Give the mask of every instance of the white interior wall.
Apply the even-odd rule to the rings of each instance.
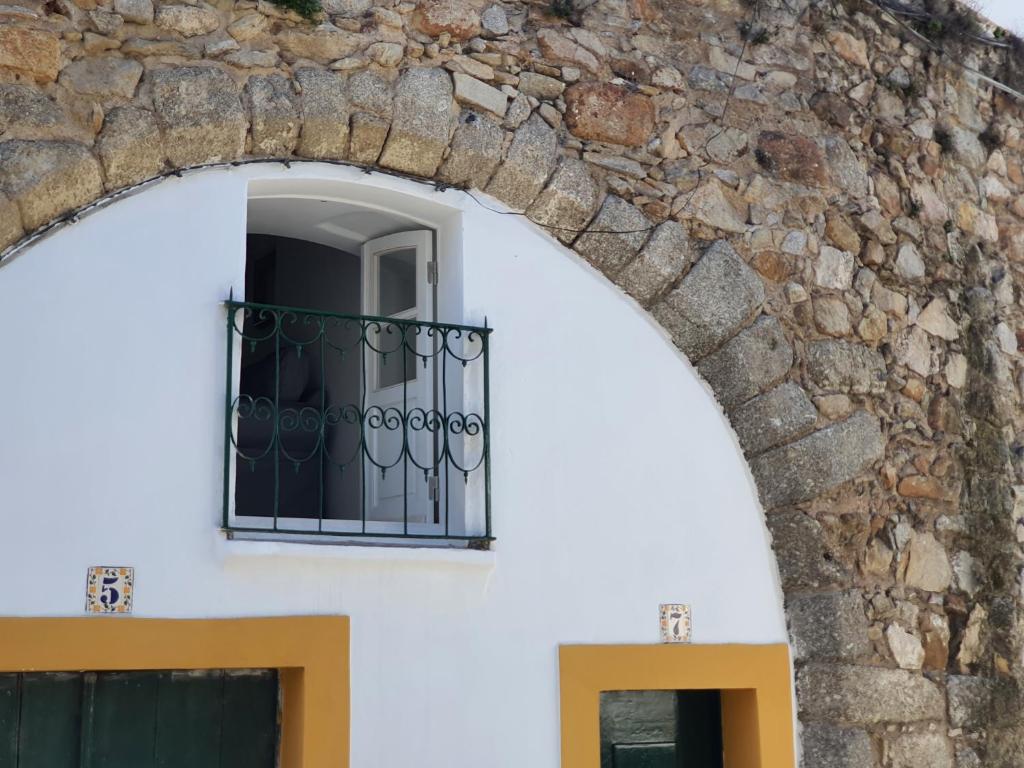
[[[562,643],[656,643],[659,602],[692,604],[695,643],[786,641],[780,589],[755,491],[725,418],[692,369],[639,308],[588,266],[517,217],[489,213],[462,194],[344,168],[307,164],[286,169],[262,164],[171,178],[58,231],[0,269],[0,321],[5,369],[0,388],[5,427],[0,446],[0,493],[6,526],[0,615],[79,615],[83,611],[85,571],[92,564],[136,567],[136,615],[178,617],[335,613],[352,617],[352,765],[358,768],[403,765],[555,768],[559,761],[557,646]],[[279,193],[284,186],[316,196],[333,195],[395,210],[437,230],[442,268],[440,320],[490,324],[494,551],[481,553],[225,541],[219,530],[222,497],[225,313],[220,303],[243,282],[246,193]]]

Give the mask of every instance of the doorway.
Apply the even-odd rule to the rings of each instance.
[[[433,232],[417,228],[372,238],[347,248],[274,234],[250,233],[247,239],[244,318],[240,329],[241,343],[234,507],[236,516],[273,520],[275,529],[324,530],[344,532],[347,523],[363,532],[403,533],[439,525],[439,428],[436,399],[440,337],[429,326],[435,318]]]
[[[601,692],[600,704],[601,768],[722,768],[723,762],[721,695],[717,690],[634,690]]]

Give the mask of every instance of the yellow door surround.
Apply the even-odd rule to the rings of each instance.
[[[118,617],[42,618],[0,618],[0,672],[264,668],[278,668],[283,692],[281,768],[347,768],[349,761],[349,618],[334,616],[224,619],[149,619]]]
[[[587,645],[561,646],[559,655],[560,673],[562,768],[600,768],[600,692],[623,690],[682,690],[715,689],[722,691],[724,768],[795,768],[795,756],[789,651],[787,645]]]

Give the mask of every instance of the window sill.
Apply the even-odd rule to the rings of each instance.
[[[346,540],[322,541],[285,541],[268,539],[259,535],[249,536],[236,532],[228,539],[221,530],[217,535],[218,554],[222,560],[244,560],[253,558],[314,560],[344,562],[394,562],[431,564],[435,563],[468,566],[490,570],[496,565],[496,552],[492,550],[478,550],[444,544],[419,542],[385,543]]]

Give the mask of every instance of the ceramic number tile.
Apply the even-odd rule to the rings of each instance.
[[[86,613],[117,613],[126,614],[132,612],[134,568],[126,567],[94,566],[88,569],[86,592]]]
[[[683,604],[660,604],[660,626],[661,642],[666,643],[689,643],[691,638],[691,610],[689,605]]]

